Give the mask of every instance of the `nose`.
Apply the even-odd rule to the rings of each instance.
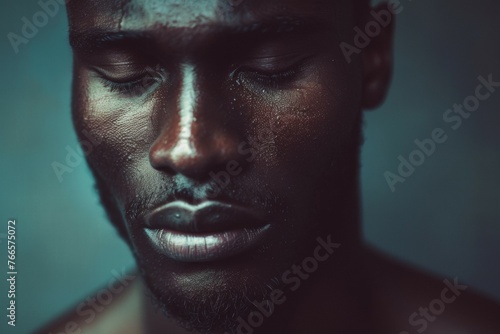
[[[173,174],[179,173],[193,179],[201,180],[209,178],[210,172],[217,173],[233,160],[242,163],[241,156],[238,152],[238,146],[241,141],[236,133],[230,130],[227,124],[224,113],[217,105],[221,105],[221,101],[217,101],[210,93],[214,93],[213,84],[204,87],[195,67],[190,64],[183,64],[181,68],[177,88],[173,98],[176,103],[170,103],[165,109],[158,112],[166,113],[165,117],[158,117],[162,120],[158,136],[150,148],[149,157],[151,166],[160,171]]]

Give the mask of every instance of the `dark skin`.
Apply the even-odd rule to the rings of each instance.
[[[151,297],[131,293],[115,303],[143,305],[144,315],[128,321],[140,324],[145,333],[187,333],[183,327],[192,328],[198,332],[223,333],[237,327],[237,316],[246,317],[255,307],[249,302],[267,299],[273,289],[290,290],[278,279],[295,264],[310,256],[317,245],[316,237],[330,237],[342,246],[305,279],[299,290],[286,294],[286,299],[255,333],[396,333],[409,328],[408,315],[437,297],[444,286],[441,282],[388,260],[363,245],[360,231],[358,189],[358,152],[361,141],[361,110],[378,106],[385,97],[391,76],[392,26],[386,27],[352,63],[347,64],[338,46],[341,41],[353,41],[352,27],[360,22],[364,12],[355,12],[350,1],[246,1],[236,6],[227,1],[162,1],[160,6],[151,1],[73,1],[68,4],[71,42],[74,52],[73,115],[77,134],[82,137],[83,130],[89,129],[103,141],[87,158],[109,216],[134,252],[142,276],[135,288]],[[197,205],[209,200],[251,209],[270,224],[266,232],[252,247],[231,256],[208,261],[183,261],[159,252],[145,233],[145,218],[160,205],[176,201]],[[481,334],[498,328],[492,317],[499,309],[496,305],[467,292],[438,319],[447,329],[452,323]],[[240,172],[219,190],[210,174],[225,170],[234,160]],[[252,138],[273,144],[252,153],[245,149]],[[156,308],[170,315],[165,318]]]

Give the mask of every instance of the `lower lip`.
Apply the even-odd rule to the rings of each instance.
[[[190,234],[164,229],[146,229],[146,233],[154,246],[160,253],[165,255],[172,259],[183,262],[207,262],[221,260],[241,253],[255,246],[264,236],[268,230],[269,224],[259,228],[249,228],[213,233],[194,233]]]

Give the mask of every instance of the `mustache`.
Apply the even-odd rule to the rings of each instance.
[[[135,221],[148,212],[157,207],[164,204],[175,201],[183,201],[195,205],[207,200],[220,202],[248,207],[255,207],[264,209],[279,202],[277,194],[261,185],[257,184],[241,186],[241,184],[230,183],[223,187],[213,182],[205,183],[201,184],[182,177],[174,177],[167,180],[163,180],[152,188],[144,189],[137,192],[125,205],[125,214],[128,220]]]

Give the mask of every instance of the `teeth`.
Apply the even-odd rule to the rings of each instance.
[[[220,240],[213,235],[202,236],[190,235],[174,233],[167,232],[165,236],[164,242],[174,247],[202,247],[206,248],[214,245]]]

